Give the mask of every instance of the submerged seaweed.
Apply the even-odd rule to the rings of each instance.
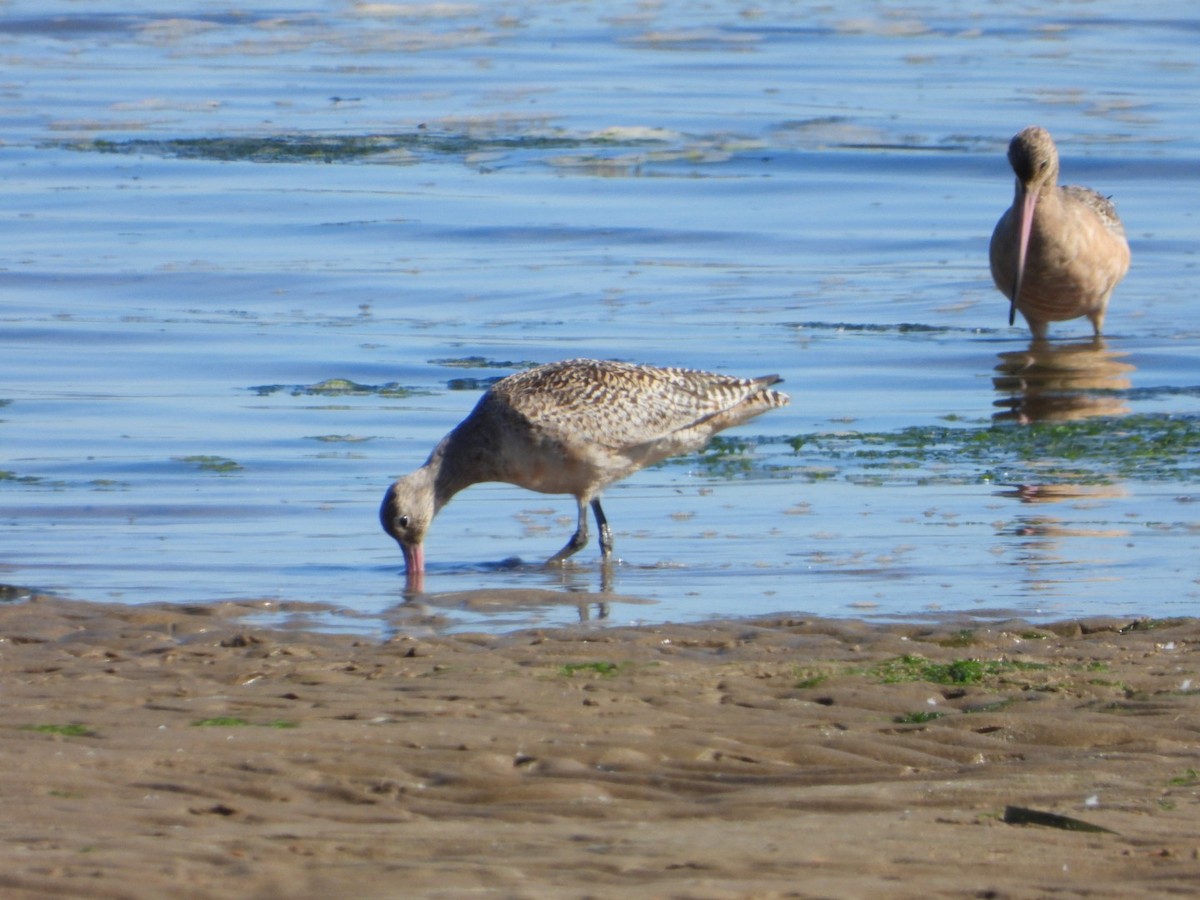
[[[503,369],[520,370],[534,368],[538,363],[531,361],[494,360],[479,356],[469,356],[454,358],[440,358],[429,360],[431,364],[454,368],[473,369]]]
[[[1200,482],[1200,416],[1147,414],[1064,422],[1042,422],[1032,425],[921,425],[890,432],[834,432],[791,436],[716,436],[702,452],[661,462],[660,466],[688,467],[705,476],[721,479],[759,478],[819,481],[839,479],[866,486],[902,484],[941,485],[983,484],[1102,485],[1122,480]],[[791,446],[792,456],[780,455],[780,445]]]
[[[1018,481],[1032,476],[1043,482],[1103,483],[1121,479],[1188,481],[1200,479],[1200,418],[1192,416],[1147,414],[1023,426],[993,425],[987,427],[915,426],[888,433],[844,433],[796,436],[788,441],[797,455],[803,455],[808,462],[816,455],[823,463],[838,462],[843,475],[860,477],[867,473],[881,481],[902,478],[947,482],[980,481]]]
[[[54,145],[68,150],[117,154],[140,154],[174,158],[267,163],[344,162],[406,154],[416,156],[464,156],[481,152],[558,150],[600,146],[640,146],[645,140],[621,140],[602,135],[581,137],[555,133],[511,136],[495,136],[422,130],[401,133],[354,135],[294,133],[258,136],[195,137],[168,139],[141,139],[119,140],[99,139],[64,142]]]
[[[400,385],[394,382],[377,385],[361,384],[348,379],[333,378],[309,385],[284,385],[280,384],[252,386],[248,389],[261,396],[267,396],[285,391],[293,396],[317,396],[334,397],[357,396],[378,396],[392,398],[402,398],[417,395],[421,392]]]
[[[890,432],[835,432],[788,437],[719,435],[700,453],[668,460],[659,465],[688,466],[711,478],[784,478],[812,482],[838,478],[866,486],[901,483],[936,484],[996,483],[1107,484],[1122,480],[1200,482],[1200,416],[1148,414],[1057,423],[913,426]],[[792,448],[790,460],[773,449],[782,444]]]
[[[214,455],[188,455],[190,456],[173,457],[176,461],[193,465],[202,471],[213,472],[220,474],[228,474],[242,470],[244,466],[231,459]]]

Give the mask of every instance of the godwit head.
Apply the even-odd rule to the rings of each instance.
[[[399,543],[405,562],[406,570],[412,577],[424,573],[424,559],[423,540],[436,512],[434,508],[434,492],[430,476],[431,470],[423,467],[393,483],[386,492],[379,513],[383,529]]]

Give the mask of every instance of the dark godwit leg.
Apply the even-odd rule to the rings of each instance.
[[[594,513],[599,532],[599,542],[603,557],[606,561],[611,555],[613,547],[613,539],[611,531],[601,506],[599,498],[594,498],[591,502],[591,506]]]
[[[577,530],[562,548],[547,561],[547,565],[563,562],[586,546],[588,539],[587,514],[587,502],[582,498],[577,498],[577,513],[578,519]],[[603,540],[603,529],[607,527],[606,524],[602,524],[602,542]]]

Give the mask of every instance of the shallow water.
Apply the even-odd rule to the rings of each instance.
[[[5,190],[0,275],[0,583],[83,598],[133,602],[265,599],[327,628],[500,629],[577,621],[650,622],[783,612],[906,618],[943,612],[1032,617],[1195,614],[1200,591],[1196,421],[1200,418],[1200,306],[1194,300],[1200,178],[1195,11],[1179,4],[1069,3],[963,13],[957,5],[627,4],[339,5],[325,12],[260,1],[216,17],[186,4],[63,6],[12,2],[0,14]],[[480,385],[523,364],[584,355],[783,377],[794,403],[731,434],[718,452],[641,472],[605,496],[622,563],[603,573],[592,546],[563,573],[537,567],[570,533],[573,502],[497,485],[472,487],[442,512],[428,542],[428,597],[405,601],[400,556],[378,528],[375,510],[388,480],[414,467],[475,402]],[[1011,133],[1037,121],[1058,138],[1065,179],[1112,193],[1128,229],[1134,265],[1112,300],[1103,347],[1093,346],[1084,320],[1055,327],[1056,351],[1037,355],[989,281],[986,242],[1012,191],[1004,150]],[[1100,426],[1083,458],[915,452],[899,438],[910,428],[986,433],[992,423],[1049,419]],[[1127,465],[1132,450],[1104,434],[1159,435],[1164,421],[1183,423],[1179,465]],[[330,379],[351,380],[361,391],[332,392]]]

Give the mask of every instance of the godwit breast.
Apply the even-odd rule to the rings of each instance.
[[[714,434],[789,402],[787,395],[768,388],[782,379],[775,375],[746,379],[699,371],[582,359],[547,364],[501,379],[485,393],[471,413],[436,446],[423,466],[389,486],[380,509],[381,526],[401,545],[411,586],[424,570],[423,540],[435,515],[459,491],[480,482],[506,482],[539,492],[571,494],[577,499],[578,525],[574,535],[548,562],[561,562],[587,545],[587,506],[594,511],[603,557],[609,558],[614,542],[599,500],[604,487],[664,458],[701,449]]]
[[[995,284],[1011,301],[1009,323],[1014,324],[1016,311],[1021,311],[1035,339],[1045,338],[1050,323],[1086,316],[1099,336],[1112,290],[1127,272],[1131,257],[1123,226],[1111,201],[1090,189],[1076,186],[1058,187],[1059,159],[1051,134],[1039,127],[1028,127],[1016,135],[1009,144],[1008,159],[1016,175],[1014,202],[995,226],[990,245],[990,267]]]

